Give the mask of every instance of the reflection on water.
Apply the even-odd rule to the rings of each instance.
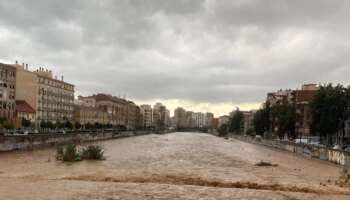
[[[236,141],[231,141],[205,134],[193,133],[175,133],[166,135],[149,135],[101,142],[106,149],[106,161],[85,161],[73,163],[63,163],[54,159],[55,149],[47,149],[30,152],[13,152],[0,154],[0,199],[26,198],[31,199],[130,199],[231,199],[237,198],[256,199],[300,199],[321,198],[347,199],[349,191],[335,186],[333,182],[339,175],[340,167],[320,161],[307,159],[263,147]],[[254,165],[262,160],[278,164],[278,167],[260,167]]]

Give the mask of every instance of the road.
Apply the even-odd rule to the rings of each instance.
[[[55,160],[55,148],[36,150],[31,152],[25,151],[0,153],[0,199],[110,199],[253,199],[350,199],[350,189],[339,188],[335,183],[342,168],[333,164],[301,157],[288,153],[236,140],[227,140],[206,134],[196,133],[174,133],[165,135],[147,135],[100,142],[105,148],[106,161],[85,161],[70,163]],[[278,165],[262,167],[254,165],[261,161],[269,162]]]

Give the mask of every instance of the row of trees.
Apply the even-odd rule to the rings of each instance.
[[[82,129],[89,130],[93,130],[112,129],[116,129],[121,131],[125,131],[127,129],[126,126],[122,125],[116,125],[114,126],[111,124],[110,123],[104,124],[97,122],[96,122],[92,124],[89,122],[84,125],[85,124],[79,124],[81,123],[77,122],[74,124],[74,128],[78,130]],[[59,122],[55,123],[55,124],[50,121],[43,121],[40,123],[40,127],[45,130],[50,129],[48,130],[63,129],[67,129],[72,130],[73,128],[73,124],[69,121],[68,121],[61,123]]]
[[[333,86],[331,83],[326,86],[321,86],[319,91],[316,94],[313,101],[310,106],[311,110],[310,116],[311,118],[310,131],[312,135],[320,136],[320,143],[333,144],[333,138],[338,132],[343,142],[344,142],[345,133],[347,124],[350,117],[350,87],[345,87],[342,85]],[[295,123],[296,125],[296,105],[292,103],[271,106],[267,103],[260,109],[256,112],[253,122],[255,134],[260,135],[269,130],[269,126],[273,121],[278,124],[277,135],[281,138],[286,134],[293,139],[297,137],[296,128]]]
[[[341,137],[341,140],[344,144],[345,128],[350,117],[350,86],[346,87],[342,85],[333,86],[331,83],[326,86],[321,88],[315,96],[314,100],[311,106],[312,112],[312,122],[310,126],[311,133],[320,136],[320,143],[333,144],[333,138],[338,132]]]

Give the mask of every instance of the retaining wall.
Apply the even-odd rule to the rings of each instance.
[[[336,150],[328,148],[309,145],[304,144],[300,144],[289,142],[280,141],[272,140],[260,139],[248,136],[232,135],[229,137],[243,141],[275,148],[278,149],[301,155],[308,157],[322,160],[334,163],[345,166],[350,167],[350,152],[348,151]]]
[[[155,133],[154,131],[124,131],[122,132],[94,132],[88,133],[86,132],[82,133],[78,133],[56,134],[58,133],[50,134],[43,134],[27,135],[5,136],[0,136],[0,151],[25,150],[32,150],[38,148],[48,147],[70,143],[79,143],[91,141],[94,141],[110,139],[135,136],[148,134]],[[167,131],[163,132],[167,134]]]

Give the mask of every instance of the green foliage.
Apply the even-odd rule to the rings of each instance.
[[[3,128],[10,129],[14,129],[14,124],[11,122],[6,118],[0,118],[0,126]]]
[[[115,128],[119,131],[126,131],[127,129],[125,125],[116,125]]]
[[[267,102],[263,109],[260,109],[255,113],[253,121],[254,126],[254,130],[256,134],[261,135],[263,135],[264,132],[268,130],[269,120],[270,110],[270,106]]]
[[[77,149],[76,145],[72,144],[68,144],[67,146],[63,147],[62,146],[58,147],[57,146],[56,154],[56,158],[57,160],[70,161],[81,161],[82,159],[81,152]]]
[[[31,123],[30,120],[28,120],[24,118],[22,118],[22,120],[21,125],[26,128],[29,127],[30,127]]]
[[[114,128],[113,127],[113,125],[109,123],[107,123],[105,127],[108,129]]]
[[[286,133],[287,133],[289,137],[291,137],[295,138],[295,107],[293,104],[289,103],[288,104],[276,105],[273,108],[274,116],[276,117],[278,125],[278,134],[281,139]]]
[[[93,126],[89,121],[86,125],[85,123],[85,129],[91,130],[92,128],[93,130]]]
[[[104,150],[102,146],[98,144],[90,144],[81,148],[82,149],[78,149],[76,145],[72,144],[69,144],[65,146],[61,146],[57,147],[56,152],[56,158],[57,160],[68,161],[80,161],[84,159],[95,160],[101,160],[105,159],[103,155],[104,154]]]
[[[340,131],[342,132],[342,136],[344,137],[345,131],[345,126],[346,122],[349,118],[350,114],[349,110],[350,108],[350,87],[346,88],[342,85],[332,86],[332,84],[328,84],[328,85],[324,87],[320,87],[320,89],[315,96],[313,101],[311,105],[312,115],[312,122],[310,126],[311,133],[315,134],[319,133],[321,142],[322,143],[323,139],[327,139],[327,144],[333,144],[332,135]]]
[[[235,112],[231,119],[230,120],[229,127],[229,131],[235,133],[239,133],[241,129],[242,125],[244,121],[244,116],[243,112],[240,111],[238,107],[237,107]]]
[[[82,152],[82,156],[84,159],[95,160],[103,160],[104,158],[103,153],[104,155],[104,150],[102,146],[98,144],[91,144],[84,147],[83,146]]]
[[[253,128],[249,128],[246,133],[247,135],[251,136],[255,136],[254,129]]]
[[[79,129],[83,126],[78,122],[77,121],[74,125],[74,127],[77,129]]]
[[[222,137],[223,137],[227,135],[228,126],[225,122],[225,124],[220,125],[219,130],[218,128],[219,136]]]
[[[73,125],[70,121],[66,121],[64,125],[65,128],[69,129],[73,129]]]

